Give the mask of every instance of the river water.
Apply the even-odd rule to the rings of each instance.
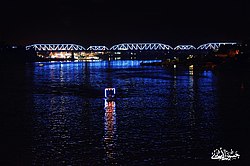
[[[118,61],[74,62],[52,62],[34,63],[16,66],[11,64],[1,66],[1,107],[2,145],[1,163],[5,165],[138,165],[165,165],[169,163],[193,164],[198,163],[214,163],[219,162],[211,159],[212,152],[221,147],[228,150],[232,149],[240,154],[240,159],[225,162],[248,163],[250,155],[249,134],[250,129],[249,120],[250,103],[249,92],[249,71],[240,72],[228,71],[223,72],[201,71],[185,68],[166,69],[160,66],[140,66],[140,61],[134,60],[120,60]],[[113,109],[104,109],[104,90],[107,86],[116,88],[117,100]]]

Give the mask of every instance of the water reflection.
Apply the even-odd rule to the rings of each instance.
[[[32,144],[33,148],[34,164],[99,165],[106,163],[122,163],[126,161],[131,165],[143,165],[149,161],[156,164],[163,163],[165,164],[167,160],[188,159],[211,157],[211,149],[214,149],[214,145],[217,138],[217,92],[216,81],[212,72],[199,72],[194,69],[177,67],[171,70],[153,66],[140,66],[138,61],[98,61],[100,62],[74,63],[44,63],[44,66],[35,66],[33,76],[31,101],[33,101],[32,116],[34,120]],[[119,92],[119,100],[110,102],[103,100],[103,90],[107,87],[116,87]],[[117,125],[117,110],[119,110],[119,129]]]
[[[173,96],[172,101],[173,105],[176,106],[178,102],[177,95],[177,77],[176,70],[174,70],[174,74],[173,72],[174,76],[173,80],[172,93]]]
[[[189,75],[193,76],[194,72],[193,74],[193,65],[190,65],[189,68]]]
[[[38,97],[44,98],[41,96],[34,97],[36,98],[35,102],[40,101],[41,103],[36,103],[39,108],[35,108],[36,112],[36,116],[34,116],[34,129],[33,133],[35,133],[33,140],[34,146],[33,151],[36,155],[34,156],[33,163],[35,165],[40,164],[53,163],[63,164],[70,162],[70,158],[71,157],[67,156],[68,150],[67,146],[70,141],[71,137],[69,131],[69,111],[66,106],[69,99],[63,96],[58,97],[54,96],[51,96],[50,103],[46,103],[46,104],[42,102],[43,100]],[[49,106],[49,111],[43,109],[43,105]]]
[[[189,68],[189,78],[188,93],[190,95],[188,95],[190,103],[190,109],[189,113],[190,117],[190,125],[193,126],[195,125],[195,97],[194,82],[194,76],[193,65],[190,65]]]
[[[116,152],[117,134],[117,129],[116,118],[115,101],[107,101],[105,98],[105,106],[104,127],[104,141],[105,157],[104,159],[106,163],[115,164],[116,162]]]

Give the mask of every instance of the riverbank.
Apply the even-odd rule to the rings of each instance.
[[[146,63],[142,61],[140,64],[142,66],[160,66],[166,68],[176,68],[177,66],[188,67],[192,66],[194,68],[205,70],[250,70],[250,61],[248,57],[249,56],[237,57],[230,57],[224,58],[212,56],[210,56],[203,58],[205,57],[199,58],[201,57],[196,57],[189,59],[182,60],[176,59],[172,60],[168,59],[167,60],[163,60],[160,62],[148,62]]]

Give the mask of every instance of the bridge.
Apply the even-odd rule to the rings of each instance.
[[[86,48],[80,45],[74,44],[34,44],[26,46],[26,50],[32,50],[36,51],[38,57],[46,58],[51,59],[79,59],[77,60],[85,59],[89,60],[94,59],[115,59],[113,60],[120,59],[151,59],[149,58],[161,59],[167,57],[165,56],[172,57],[180,56],[185,57],[182,55],[199,54],[206,54],[214,50],[218,50],[221,46],[226,45],[234,45],[238,42],[218,42],[216,43],[207,43],[200,45],[197,48],[193,45],[178,45],[174,47],[167,44],[161,43],[122,43],[114,45],[109,48],[103,45],[93,45]]]
[[[32,49],[38,52],[47,51],[72,51],[76,52],[85,51],[114,51],[162,51],[177,50],[175,51],[182,50],[182,51],[189,50],[214,50],[219,49],[220,46],[225,45],[234,45],[238,43],[236,42],[218,42],[216,43],[207,43],[200,45],[196,47],[192,45],[178,45],[174,47],[171,46],[166,44],[160,43],[123,43],[115,45],[114,45],[110,48],[109,48],[105,46],[100,46],[94,45],[96,46],[89,46],[86,50],[83,46],[75,44],[34,44],[26,46],[26,50],[30,50]]]

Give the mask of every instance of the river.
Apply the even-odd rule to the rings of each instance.
[[[5,165],[138,165],[163,165],[174,162],[181,163],[213,163],[218,161],[211,160],[211,153],[218,148],[232,149],[241,155],[239,159],[231,162],[240,162],[249,163],[250,154],[249,133],[250,129],[249,120],[250,97],[249,93],[250,83],[249,71],[239,73],[231,71],[224,72],[198,71],[188,68],[167,69],[160,66],[140,66],[140,61],[134,60],[119,60],[117,61],[68,62],[39,62],[20,65],[9,64],[1,66],[1,106],[2,148],[1,163]],[[116,107],[110,111],[104,108],[104,90],[107,86],[116,88],[117,99],[115,103]]]

